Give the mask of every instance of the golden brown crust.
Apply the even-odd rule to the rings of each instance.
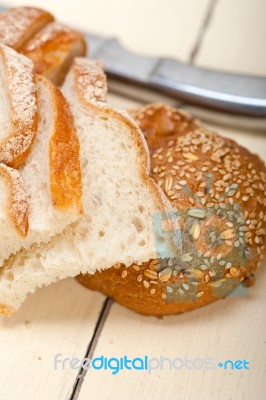
[[[74,58],[78,56],[85,56],[87,48],[84,35],[65,26],[55,21],[48,24],[31,39],[26,44],[21,50],[22,53],[31,59],[34,63],[36,73],[44,75],[58,85],[62,83],[65,75],[69,68]]]
[[[36,85],[34,80],[33,65],[31,61],[17,53],[12,49],[6,46],[0,45],[0,60],[3,70],[2,83],[6,90],[7,101],[9,105],[9,112],[10,116],[9,127],[9,133],[0,142],[0,161],[8,165],[16,168],[23,163],[29,152],[35,138],[38,122],[37,104]]]
[[[266,167],[260,159],[232,141],[200,127],[199,123],[183,112],[171,109],[163,105],[150,105],[134,114],[137,122],[144,132],[150,149],[152,171],[151,175],[163,190],[173,206],[178,210],[179,223],[182,234],[183,253],[176,258],[162,261],[153,260],[140,266],[131,266],[127,268],[121,265],[90,275],[79,276],[78,280],[91,289],[98,290],[111,297],[121,304],[139,313],[158,316],[188,311],[210,303],[225,296],[242,282],[246,287],[253,283],[256,270],[265,254],[266,236]]]
[[[139,266],[135,265],[127,268],[122,265],[117,265],[109,269],[102,271],[98,271],[92,275],[78,275],[77,280],[85,286],[92,290],[96,290],[113,299],[118,303],[130,309],[143,315],[148,315],[161,316],[180,313],[192,310],[201,307],[210,303],[217,299],[211,287],[204,280],[204,276],[194,281],[198,283],[193,292],[194,296],[190,295],[190,300],[171,300],[163,299],[163,296],[167,295],[166,287],[171,288],[177,285],[185,293],[182,283],[186,285],[187,280],[173,277],[166,283],[162,282],[156,277],[158,274],[156,264],[154,269],[150,263],[146,263]],[[148,278],[145,274],[149,274],[152,279]],[[153,277],[150,271],[155,271]],[[200,295],[200,297],[195,296]]]
[[[73,117],[68,104],[61,92],[59,88],[55,87],[49,80],[44,77],[39,75],[37,79],[47,86],[53,94],[54,122],[54,130],[49,141],[49,159],[51,195],[54,206],[62,210],[69,211],[76,213],[83,213],[83,204],[82,175],[80,163],[80,146],[74,123]]]
[[[86,55],[87,46],[84,35],[61,24],[55,21],[53,16],[50,13],[38,8],[32,7],[19,7],[12,8],[0,15],[0,44],[8,45],[28,57],[33,61],[36,73],[44,75],[57,85],[61,85],[67,72],[75,57]]]
[[[32,37],[47,24],[54,20],[53,16],[49,13],[41,9],[33,7],[19,7],[15,8],[12,8],[8,10],[0,15],[0,43],[7,45],[14,48],[14,49],[18,50]]]
[[[0,178],[4,179],[7,189],[8,194],[7,199],[7,203],[6,207],[8,216],[18,233],[20,235],[25,237],[27,234],[29,226],[28,220],[29,200],[25,190],[24,184],[20,175],[19,172],[3,164],[0,164]]]

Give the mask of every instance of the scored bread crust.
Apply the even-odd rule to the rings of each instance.
[[[7,208],[7,213],[15,228],[20,236],[26,236],[28,231],[29,225],[28,221],[29,199],[25,189],[23,181],[20,175],[19,171],[11,168],[3,164],[0,164],[0,176],[5,182],[8,192],[6,210]]]
[[[34,63],[36,73],[41,74],[45,76],[58,86],[62,84],[66,74],[75,56],[86,56],[87,46],[84,35],[55,21],[52,15],[44,10],[33,7],[17,7],[8,10],[0,15],[0,44],[6,45],[13,48],[31,59]]]
[[[36,134],[38,122],[36,86],[34,80],[33,65],[31,61],[25,57],[20,55],[14,50],[4,45],[0,45],[0,61],[2,72],[1,84],[3,87],[5,100],[8,104],[9,124],[8,129],[9,133],[0,141],[0,162],[4,163],[12,167],[16,168],[25,160],[30,150]]]
[[[38,81],[47,86],[49,91],[53,92],[53,97],[55,117],[53,133],[50,137],[49,142],[49,166],[51,195],[54,207],[66,211],[78,214],[83,213],[83,204],[82,173],[80,163],[80,146],[74,122],[73,116],[70,110],[69,106],[60,89],[53,85],[49,80],[39,74]]]
[[[18,50],[33,36],[47,24],[55,19],[49,12],[35,7],[17,7],[15,8],[11,8],[6,11],[0,15],[0,43],[11,47]]]
[[[183,224],[191,218],[191,227],[188,235],[184,237],[184,263],[182,257],[178,260],[179,265],[174,265],[171,259],[166,263],[155,259],[141,265],[133,265],[129,267],[119,264],[107,270],[98,271],[91,275],[78,275],[77,280],[90,289],[97,290],[110,297],[122,305],[140,314],[160,316],[185,312],[206,305],[226,296],[241,283],[245,286],[250,286],[254,281],[254,275],[265,254],[266,236],[266,168],[263,162],[256,156],[232,141],[200,127],[199,123],[181,110],[176,110],[158,103],[158,105],[150,105],[132,113],[145,135],[150,148],[153,178],[165,192],[173,207],[184,211]],[[241,247],[242,239],[244,243],[244,257],[241,262],[233,260],[225,262],[227,254]],[[186,253],[186,246],[192,240],[195,244],[196,253]],[[212,227],[217,227],[222,238],[209,237]],[[240,225],[238,236],[235,236],[234,218],[238,219]],[[203,219],[204,213],[210,211],[209,217]],[[195,217],[189,217],[189,209]]]
[[[74,57],[79,56],[85,56],[87,47],[84,35],[57,22],[55,21],[48,24],[26,43],[21,50],[22,53],[31,59],[34,63],[36,73],[44,75],[53,81],[55,84],[60,85],[63,81],[64,77],[73,61]]]
[[[12,143],[18,146],[15,150],[17,155],[16,162],[23,155],[25,161],[19,165],[18,172],[2,163],[2,174],[5,179],[3,183],[3,196],[4,200],[1,209],[1,236],[0,269],[7,258],[22,249],[27,249],[34,243],[38,244],[47,242],[66,227],[78,219],[83,210],[82,176],[80,162],[80,146],[72,115],[67,102],[59,89],[43,76],[34,76],[34,82],[28,82],[27,75],[28,70],[24,68],[24,64],[32,66],[32,62],[19,53],[14,56],[15,50],[0,45],[0,50],[11,52],[12,60],[11,68],[16,61],[16,71],[22,71],[21,82],[18,82],[18,75],[11,83],[11,93],[14,98],[17,119],[26,120],[29,138],[24,141],[36,136],[33,146],[29,146],[32,151],[22,152],[19,156],[19,150],[24,149],[20,142],[21,138],[18,133]],[[38,98],[36,109],[40,117],[37,133],[30,131],[30,120],[33,103],[32,97],[35,103],[36,93]],[[25,188],[19,178],[19,174],[23,178]],[[3,118],[1,122],[4,127],[7,121]],[[5,204],[6,194],[7,192],[7,207]],[[9,160],[9,154],[3,161]],[[29,88],[24,87],[29,83]]]
[[[158,212],[165,213],[170,212],[172,209],[170,203],[165,196],[163,192],[149,175],[150,173],[150,159],[148,147],[146,141],[142,132],[131,116],[124,110],[115,110],[106,103],[105,104],[107,91],[106,75],[104,74],[101,62],[77,57],[72,64],[71,71],[73,77],[74,87],[80,100],[86,107],[95,111],[95,113],[102,112],[107,116],[111,116],[118,120],[122,124],[126,125],[130,128],[132,137],[133,138],[140,155],[139,171],[142,181],[145,182],[153,193]],[[166,224],[170,227],[171,221],[166,220]]]

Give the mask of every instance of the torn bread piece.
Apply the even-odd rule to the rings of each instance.
[[[0,239],[1,243],[0,254],[1,266],[5,259],[22,248],[28,248],[34,243],[48,242],[52,236],[60,232],[69,224],[78,219],[83,211],[82,198],[82,180],[79,156],[80,146],[74,125],[73,118],[68,105],[59,88],[55,87],[49,80],[39,75],[36,79],[36,90],[38,94],[38,107],[39,121],[37,134],[30,153],[24,164],[18,169],[24,184],[25,190],[29,198],[28,221],[28,230],[22,234],[7,216],[6,201],[0,202],[0,225],[6,227],[0,230]],[[14,194],[19,196],[19,192]]]
[[[54,20],[54,17],[48,12],[38,8],[34,7],[18,7],[14,8],[9,8],[6,12],[0,14],[0,43],[11,47],[18,50],[40,30],[48,23]]]
[[[99,63],[79,58],[75,61],[63,87],[63,91],[70,105],[74,118],[81,146],[81,164],[83,176],[84,218],[65,228],[61,234],[56,236],[47,244],[38,246],[34,245],[27,251],[22,251],[8,260],[0,270],[0,301],[2,313],[10,314],[17,310],[30,292],[34,292],[36,288],[70,276],[75,276],[80,272],[94,272],[100,268],[108,268],[119,262],[129,265],[133,263],[141,263],[157,256],[156,242],[154,232],[154,217],[171,209],[163,193],[150,177],[150,163],[148,150],[143,134],[134,122],[125,111],[121,112],[110,107],[105,103],[106,89],[106,79]]]
[[[86,54],[87,47],[84,35],[55,21],[48,24],[41,30],[30,40],[25,45],[21,50],[22,53],[31,59],[34,63],[36,73],[44,75],[57,85],[61,85],[67,72],[75,57],[80,56],[85,56]]]

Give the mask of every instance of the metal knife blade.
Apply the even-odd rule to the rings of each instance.
[[[103,61],[107,75],[111,80],[109,86],[119,93],[143,100],[153,96],[148,96],[149,91],[155,92],[192,106],[195,114],[202,115],[209,120],[210,110],[215,110],[210,119],[218,120],[224,124],[229,124],[234,119],[234,125],[262,130],[266,130],[266,77],[250,76],[216,71],[200,68],[168,58],[149,57],[128,52],[115,38],[105,38],[87,33],[90,57],[99,59]],[[138,91],[134,89],[138,85]]]
[[[88,33],[85,35],[89,43],[89,50],[90,58],[96,58],[103,61],[109,80],[108,85],[110,89],[118,93],[144,102],[164,100],[193,111],[194,115],[209,121],[227,125],[240,127],[244,129],[254,129],[266,132],[266,77],[249,76],[215,71],[192,66],[170,58],[151,57],[135,54],[126,50],[115,38],[107,38]],[[0,5],[0,12],[6,11],[6,7]]]

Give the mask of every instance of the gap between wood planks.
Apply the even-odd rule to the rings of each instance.
[[[196,58],[199,52],[204,39],[205,35],[207,31],[216,7],[219,0],[210,0],[210,4],[209,5],[204,20],[203,18],[203,22],[196,39],[195,44],[190,54],[189,61],[187,61],[191,64],[194,64]]]
[[[106,298],[104,302],[98,318],[95,327],[93,335],[91,340],[88,345],[84,358],[92,359],[94,354],[95,349],[104,326],[106,320],[109,314],[113,302],[110,298]],[[78,372],[73,388],[72,392],[69,397],[69,400],[77,400],[85,377],[88,370],[81,367]]]
[[[103,304],[101,311],[97,320],[93,335],[91,340],[88,345],[84,358],[92,359],[99,339],[110,311],[113,302],[110,298],[106,298]],[[190,54],[188,62],[193,65],[200,50],[201,45],[204,39],[205,34],[208,28],[216,6],[219,0],[211,0],[204,19],[202,25],[199,30],[195,43]],[[69,397],[69,400],[77,400],[84,380],[86,375],[87,371],[82,368],[79,369],[73,388],[72,392]]]

